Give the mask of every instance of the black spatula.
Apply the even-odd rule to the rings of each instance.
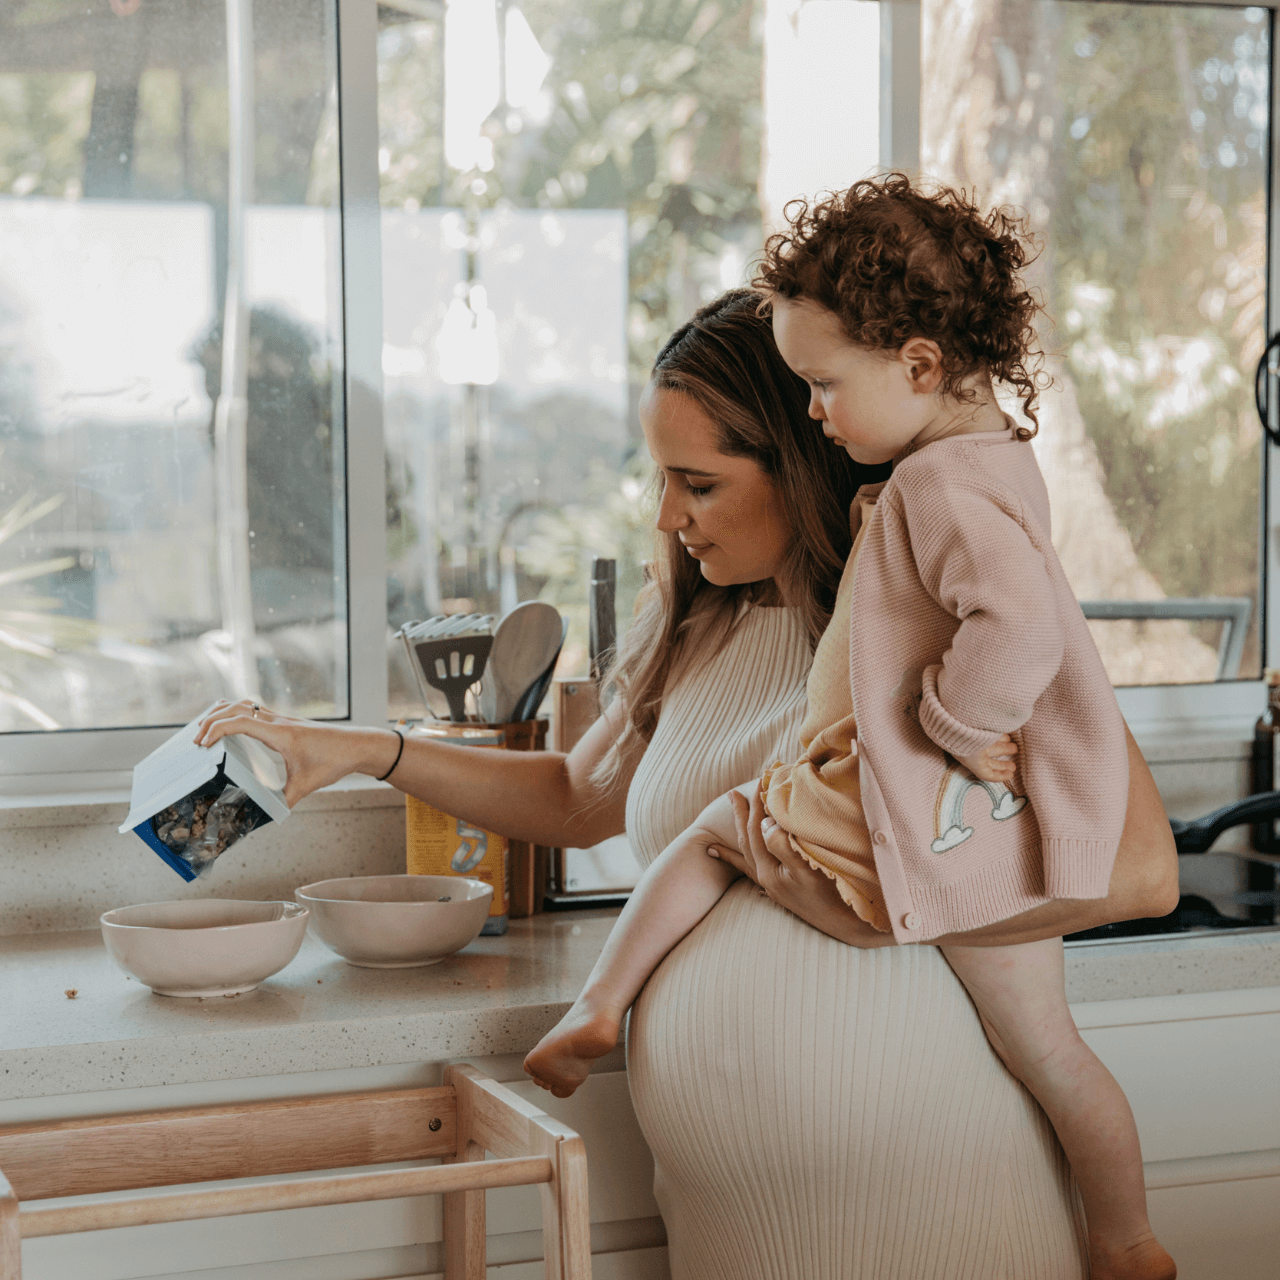
[[[467,721],[465,698],[466,692],[480,681],[493,643],[492,635],[472,635],[459,638],[449,637],[410,642],[418,666],[428,684],[442,693],[448,701],[451,721],[460,722]]]

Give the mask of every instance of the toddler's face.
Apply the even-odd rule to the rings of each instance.
[[[809,300],[774,297],[772,305],[772,321],[775,340],[786,363],[811,386],[810,416],[823,424],[824,434],[840,445],[859,463],[874,465],[890,461],[927,429],[939,410],[928,377],[911,357],[912,343],[897,352],[881,352],[855,345],[845,336],[834,313]]]

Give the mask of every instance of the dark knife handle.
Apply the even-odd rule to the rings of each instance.
[[[613,660],[616,643],[616,560],[598,557],[593,559],[588,591],[589,634],[588,651],[591,676],[599,681],[603,680]]]

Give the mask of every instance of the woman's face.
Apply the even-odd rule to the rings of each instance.
[[[717,585],[745,584],[773,578],[780,569],[791,538],[791,528],[774,484],[753,460],[720,453],[716,424],[697,402],[682,393],[649,386],[640,401],[639,414],[649,450],[662,475],[662,493],[657,522],[658,530],[676,533],[689,555],[699,561],[703,577]]]

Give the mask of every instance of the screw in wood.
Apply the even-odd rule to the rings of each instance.
[[[442,1126],[442,1119],[438,1118],[432,1118],[429,1122],[429,1127],[430,1131],[435,1132],[439,1131]]]

